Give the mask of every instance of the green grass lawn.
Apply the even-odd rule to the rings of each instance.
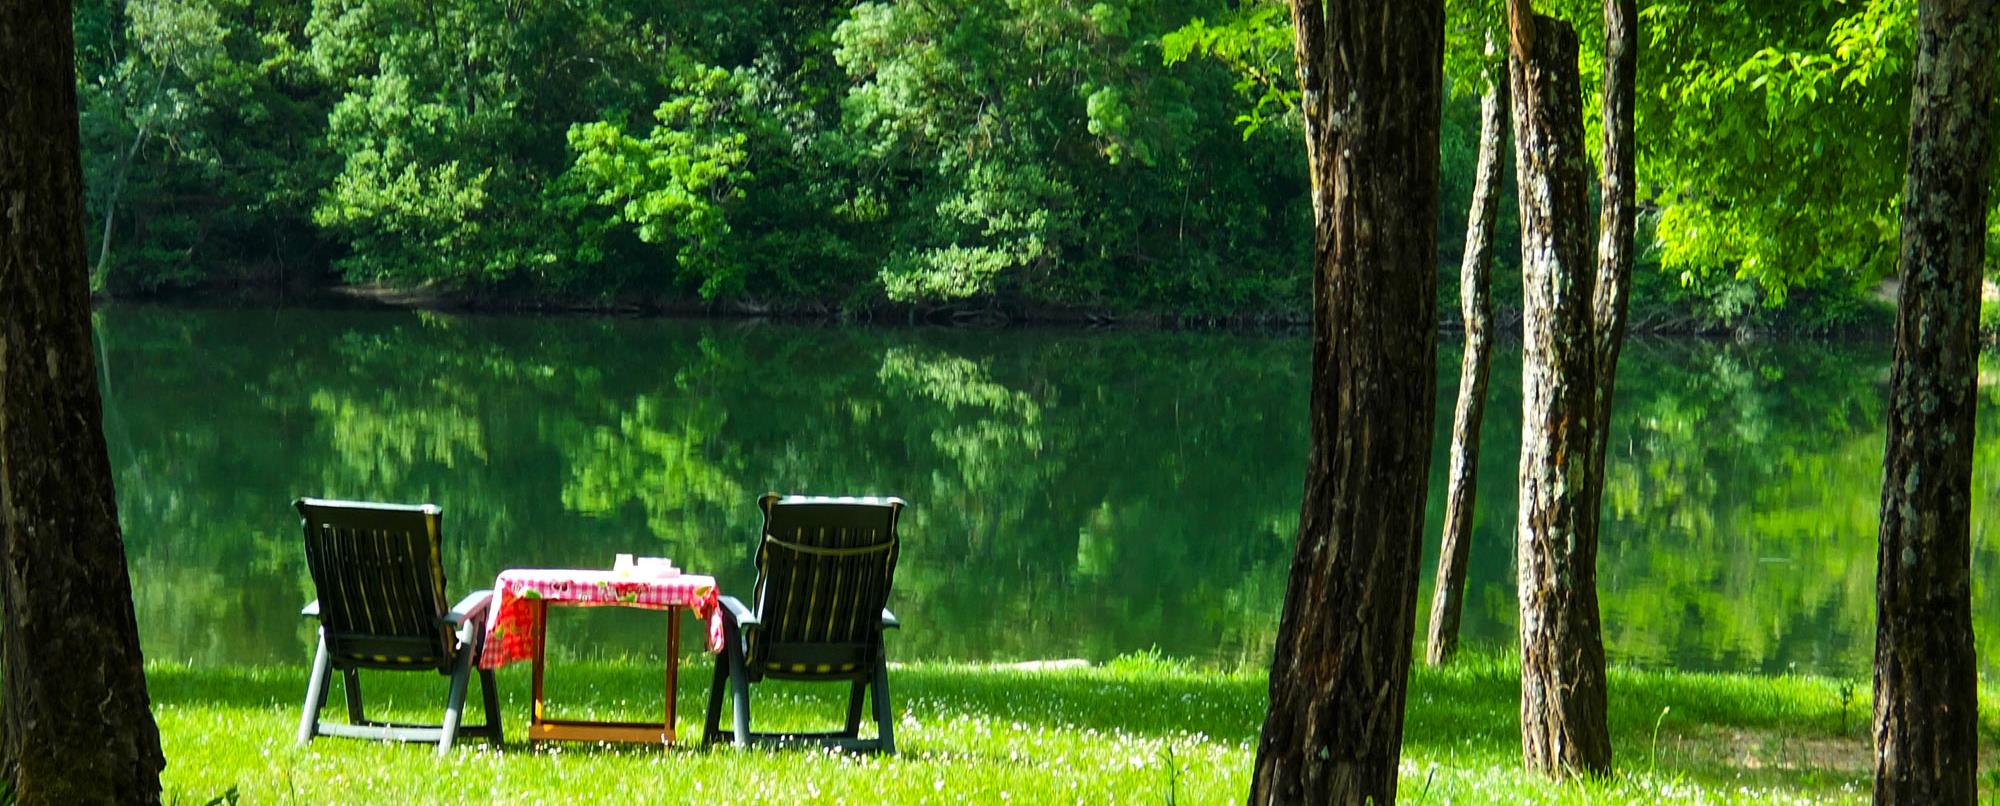
[[[499,677],[512,745],[494,750],[473,739],[442,760],[428,747],[322,737],[306,749],[292,745],[307,667],[204,669],[155,664],[148,675],[169,764],[165,777],[168,802],[203,804],[235,787],[243,803],[559,802],[573,800],[678,803],[1081,802],[1238,803],[1244,795],[1265,699],[1263,674],[1207,672],[1141,657],[1094,668],[1042,671],[940,664],[909,665],[892,671],[901,754],[891,758],[842,756],[819,751],[706,748],[698,741],[709,667],[694,657],[682,668],[679,747],[522,744],[529,700],[525,665],[512,666]],[[1412,676],[1401,783],[1405,803],[1523,802],[1808,802],[1864,800],[1868,791],[1867,680],[1857,680],[1843,720],[1840,680],[1797,676],[1773,677],[1613,671],[1611,721],[1618,773],[1598,782],[1554,784],[1519,770],[1516,673],[1511,658],[1472,657],[1441,673],[1419,668]],[[554,716],[619,719],[648,717],[658,710],[659,670],[651,664],[594,661],[554,667],[548,695]],[[828,728],[843,715],[845,687],[766,684],[753,691],[758,728]],[[446,680],[430,675],[363,673],[373,717],[379,700],[394,718],[434,720]],[[325,713],[331,719],[345,714],[336,689]],[[1982,743],[1993,741],[1996,719],[1982,718]],[[1993,690],[1982,689],[1982,714],[1994,715]],[[1996,778],[1981,780],[1989,798]]]

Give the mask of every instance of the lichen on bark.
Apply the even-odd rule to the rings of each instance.
[[[1531,13],[1523,2],[1511,3],[1513,108],[1523,256],[1523,380],[1520,503],[1516,541],[1522,668],[1522,730],[1524,763],[1548,774],[1607,772],[1611,763],[1604,658],[1595,581],[1601,453],[1600,372],[1597,296],[1601,285],[1588,233],[1588,171],[1584,148],[1577,36],[1568,24]]]

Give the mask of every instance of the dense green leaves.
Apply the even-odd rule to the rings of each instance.
[[[1882,278],[1893,262],[1909,91],[1908,66],[1912,4],[1903,0],[1823,1],[1781,5],[1735,2],[1658,2],[1641,13],[1646,46],[1640,96],[1642,171],[1662,207],[1657,226],[1662,260],[1688,283],[1719,288],[1740,277],[1779,297],[1792,287],[1851,288]]]
[[[135,249],[113,251],[108,288],[200,285],[241,264],[332,262],[346,278],[508,293],[695,298],[749,308],[819,306],[867,308],[892,299],[926,306],[1077,305],[1101,308],[1180,307],[1198,315],[1298,311],[1308,230],[1298,199],[1304,185],[1293,143],[1244,143],[1230,122],[1236,100],[1221,66],[1165,66],[1158,37],[1216,6],[1198,2],[791,3],[768,0],[715,8],[675,2],[498,4],[445,0],[328,0],[239,7],[236,0],[126,0],[80,16],[82,80],[89,87],[94,205],[125,222]],[[208,232],[217,210],[176,205],[166,186],[223,187],[215,206],[284,235]],[[173,207],[186,223],[172,227],[152,210]],[[183,254],[169,263],[144,256],[176,245]]]
[[[738,309],[864,311],[892,303],[951,312],[1061,308],[1176,311],[1191,316],[1302,314],[1309,238],[1288,14],[1273,0],[1021,0],[691,3],[478,3],[465,0],[98,0],[77,11],[79,81],[94,243],[101,245],[100,287],[120,292],[226,283],[325,282],[331,265],[346,279],[441,285],[483,294],[695,300]],[[1659,263],[1668,282],[1640,282],[1639,310],[1677,309],[1676,319],[1758,321],[1771,304],[1807,305],[1814,321],[1846,319],[1885,269],[1895,236],[1910,62],[1911,0],[1657,0],[1642,5],[1639,118],[1642,273]],[[1451,3],[1445,66],[1456,96],[1446,106],[1441,270],[1454,265],[1477,141],[1473,97],[1500,6],[1491,0]],[[1584,0],[1538,2],[1583,29],[1586,93],[1598,79],[1598,5]]]
[[[1228,311],[1301,305],[1305,212],[1294,193],[1304,188],[1295,143],[1242,143],[1228,122],[1235,100],[1220,88],[1230,79],[1212,66],[1191,75],[1165,69],[1157,40],[1193,12],[1170,3],[975,2],[954,4],[862,3],[835,32],[836,56],[856,84],[844,101],[848,135],[880,172],[874,188],[898,220],[879,277],[890,299],[945,301],[970,297],[1021,296],[1061,304],[1214,306]]]
[[[478,285],[520,280],[531,284],[566,266],[575,249],[568,239],[576,227],[550,192],[571,156],[564,135],[572,122],[594,120],[606,109],[630,103],[659,58],[657,18],[646,5],[593,7],[575,4],[499,4],[445,0],[347,0],[314,4],[308,35],[319,77],[342,94],[328,113],[327,146],[344,164],[326,183],[313,220],[351,251],[339,263],[350,277],[408,282],[431,280]]]
[[[115,290],[142,290],[255,275],[282,282],[290,265],[323,263],[306,219],[324,167],[323,131],[328,100],[301,61],[298,48],[307,11],[299,5],[273,7],[244,0],[136,0],[81,3],[76,11],[78,85],[89,213],[98,268],[95,284]]]
[[[1244,127],[1244,136],[1248,138],[1269,123],[1285,124],[1288,131],[1296,131],[1298,94],[1294,70],[1290,19],[1284,3],[1268,2],[1243,3],[1222,13],[1212,22],[1200,16],[1162,37],[1163,55],[1170,66],[1201,55],[1222,62],[1239,78],[1233,88],[1251,103],[1234,120]]]
[[[676,95],[654,110],[655,124],[643,139],[627,134],[617,122],[594,122],[572,126],[567,137],[575,160],[566,180],[581,195],[568,206],[580,204],[609,208],[608,218],[587,223],[587,232],[595,234],[620,225],[630,226],[643,243],[670,248],[682,269],[700,279],[701,296],[711,298],[741,281],[741,266],[732,261],[725,244],[731,233],[725,207],[744,197],[740,185],[755,178],[744,166],[747,160],[745,126],[733,112],[747,88],[725,69],[686,64],[670,82]],[[577,255],[578,263],[591,264],[603,260],[603,249],[588,242]]]
[[[1791,301],[1816,325],[1849,322],[1894,255],[1907,107],[1910,32],[1915,6],[1910,0],[1817,0],[1800,3],[1691,0],[1642,2],[1638,124],[1642,265],[1657,262],[1680,287],[1642,282],[1639,305],[1669,303],[1703,319],[1742,322],[1764,319],[1763,308]],[[1232,68],[1247,102],[1238,120],[1250,131],[1293,115],[1288,20],[1278,2],[1246,3],[1210,20],[1198,19],[1165,38],[1170,61],[1205,55]],[[1475,90],[1478,71],[1490,66],[1481,49],[1482,32],[1497,23],[1500,3],[1466,0],[1451,5],[1446,65],[1449,81],[1461,95]],[[1592,2],[1537,2],[1536,9],[1568,19],[1583,31],[1581,65],[1586,92],[1595,95],[1601,74],[1600,12]],[[1446,207],[1457,201],[1453,185],[1469,173],[1470,133],[1454,132],[1449,108],[1445,141]]]

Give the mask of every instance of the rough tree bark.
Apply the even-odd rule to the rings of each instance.
[[[1523,402],[1517,561],[1522,666],[1522,724],[1524,760],[1530,768],[1554,774],[1607,772],[1612,758],[1607,726],[1604,661],[1595,578],[1598,521],[1591,479],[1598,359],[1593,333],[1593,295],[1596,281],[1587,225],[1588,158],[1584,145],[1576,34],[1567,23],[1534,14],[1525,1],[1509,2],[1512,91],[1523,255],[1524,317]]]
[[[1291,6],[1315,219],[1313,370],[1309,414],[1311,439],[1301,520],[1270,676],[1270,704],[1255,760],[1251,803],[1394,803],[1424,521],[1432,412],[1436,391],[1435,241],[1438,199],[1443,13],[1442,0],[1294,0]]]
[[[1457,648],[1466,570],[1469,557],[1476,491],[1479,444],[1490,366],[1489,332],[1491,325],[1490,268],[1502,167],[1507,141],[1508,79],[1503,61],[1489,65],[1481,105],[1480,143],[1460,276],[1460,295],[1464,342],[1450,451],[1446,509],[1429,622],[1426,659],[1434,667],[1449,663]],[[1487,32],[1487,54],[1490,61],[1497,50],[1492,31]]]
[[[1970,599],[1970,499],[1978,350],[1975,334],[1985,247],[1997,0],[1921,0],[1899,258],[1900,290],[1880,514],[1874,695],[1875,802],[1882,804],[1974,804],[1977,765],[1976,674]]]
[[[92,355],[70,3],[59,1],[0,3],[0,605],[4,605],[4,628],[0,634],[0,773],[11,779],[21,803],[157,803],[163,760],[144,679],[123,544],[116,515]]]

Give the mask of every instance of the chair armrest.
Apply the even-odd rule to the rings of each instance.
[[[881,618],[881,625],[882,629],[900,629],[900,622],[894,614],[890,610],[885,607],[882,611]]]
[[[480,590],[467,595],[452,610],[443,617],[442,622],[447,625],[458,626],[483,615],[488,608],[493,597],[493,590]]]
[[[316,599],[304,606],[300,612],[301,617],[318,618],[320,615],[320,610],[319,601]]]
[[[754,626],[762,624],[760,619],[745,605],[739,600],[732,596],[720,596],[720,602],[728,618],[740,626]]]

